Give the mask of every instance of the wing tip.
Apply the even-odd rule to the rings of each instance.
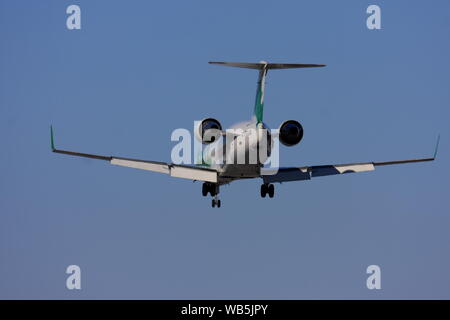
[[[433,160],[436,159],[439,147],[440,137],[440,133],[437,138],[437,140],[433,156]]]
[[[50,125],[50,134],[51,150],[54,152],[56,149],[54,143],[54,138],[53,127],[54,126]]]

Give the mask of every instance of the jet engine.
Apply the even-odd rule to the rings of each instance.
[[[303,129],[302,125],[298,122],[294,120],[288,120],[284,122],[280,125],[279,132],[279,140],[283,145],[288,146],[293,146],[297,144],[302,140],[304,132]]]
[[[195,129],[195,137],[204,144],[209,144],[215,141],[220,138],[222,130],[222,127],[219,121],[213,118],[207,118],[200,121],[198,122]],[[210,131],[208,133],[208,130],[212,130]]]

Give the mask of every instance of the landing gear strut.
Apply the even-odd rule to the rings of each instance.
[[[268,194],[270,198],[273,198],[274,194],[274,185],[272,184],[262,184],[261,187],[261,191],[260,191],[262,199],[263,198],[265,198],[267,194]]]

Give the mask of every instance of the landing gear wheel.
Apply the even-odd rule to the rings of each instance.
[[[208,185],[205,183],[203,183],[202,186],[202,194],[204,197],[207,196],[208,192]]]
[[[213,208],[217,206],[217,208],[220,208],[221,206],[221,200],[217,199],[212,199],[212,206]]]
[[[268,193],[270,198],[273,198],[274,194],[274,186],[273,184],[269,184],[268,189]]]
[[[266,184],[262,184],[261,187],[261,191],[260,191],[262,199],[263,198],[265,198],[268,191],[267,185]]]
[[[213,198],[211,203],[213,208],[215,207],[220,208],[221,206],[221,202],[218,198],[219,192],[220,192],[219,188],[219,184],[209,183],[205,183],[207,192],[205,193],[208,193],[209,192]]]

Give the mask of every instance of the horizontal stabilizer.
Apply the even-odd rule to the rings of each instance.
[[[234,62],[209,62],[209,64],[213,64],[226,66],[244,68],[261,70],[266,69],[281,69],[302,68],[323,67],[326,65],[320,64],[292,64],[274,63],[270,63],[263,61],[257,63]]]

